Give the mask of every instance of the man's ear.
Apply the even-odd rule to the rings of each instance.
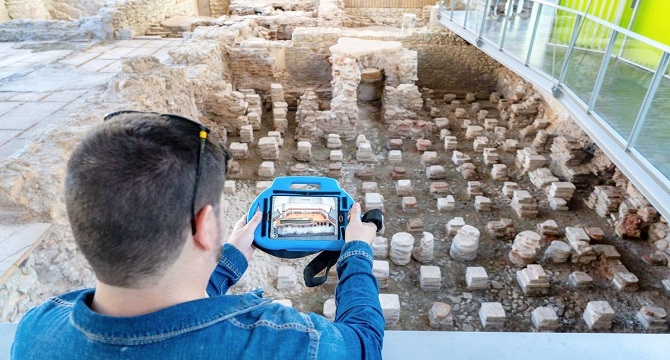
[[[219,247],[218,238],[219,240],[218,231],[218,220],[212,205],[206,205],[197,213],[195,218],[196,230],[196,234],[193,236],[196,246],[204,250],[209,251]]]

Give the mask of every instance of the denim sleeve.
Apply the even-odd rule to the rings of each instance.
[[[372,248],[367,243],[360,241],[353,241],[345,244],[337,263],[337,270],[339,278],[335,296],[336,306],[335,326],[339,329],[347,348],[348,358],[354,359],[381,359],[381,354],[385,323],[379,297],[378,283],[372,272],[373,258]]]
[[[236,247],[226,243],[223,248],[223,252],[220,261],[210,277],[207,289],[207,294],[211,297],[225,294],[231,286],[238,282],[248,267],[248,262],[246,258]]]

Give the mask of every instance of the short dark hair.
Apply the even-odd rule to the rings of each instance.
[[[117,287],[135,288],[159,278],[161,273],[176,261],[191,230],[191,207],[200,142],[198,129],[184,121],[153,113],[121,114],[90,132],[77,146],[68,163],[65,181],[65,202],[75,241],[101,282]],[[218,214],[225,178],[225,158],[222,147],[208,138],[203,156],[196,200],[196,213],[206,205],[211,204]]]

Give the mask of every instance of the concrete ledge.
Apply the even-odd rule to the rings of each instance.
[[[670,352],[670,334],[622,334],[600,333],[515,333],[493,332],[448,332],[426,331],[386,331],[383,352],[383,359],[478,359],[549,360],[568,359],[572,360],[615,359],[643,359],[648,360],[667,359]]]
[[[18,324],[8,323],[0,323],[0,360],[10,359],[11,346],[13,342],[16,330]]]
[[[640,359],[648,360],[667,359],[670,352],[670,334],[622,334],[600,333],[515,333],[493,332],[452,332],[430,331],[385,331],[383,358],[387,360],[400,359],[420,359],[424,360],[437,359],[473,359],[550,360],[559,359],[582,360],[605,359],[612,360],[623,359],[627,360]],[[9,359],[10,352],[17,324],[0,323],[0,360]]]

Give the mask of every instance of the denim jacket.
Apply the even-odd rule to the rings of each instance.
[[[145,315],[130,317],[109,317],[90,310],[94,289],[78,290],[50,299],[40,306],[30,310],[20,322],[12,349],[13,359],[199,359],[207,358],[234,359],[380,359],[385,324],[378,296],[378,285],[372,273],[373,255],[369,245],[360,241],[346,243],[336,265],[340,280],[336,288],[336,315],[334,323],[315,313],[305,314],[263,298],[261,290],[239,295],[225,295],[230,286],[237,282],[249,265],[243,254],[233,246],[225,244],[222,258],[210,279],[207,291],[210,297],[183,303]]]

